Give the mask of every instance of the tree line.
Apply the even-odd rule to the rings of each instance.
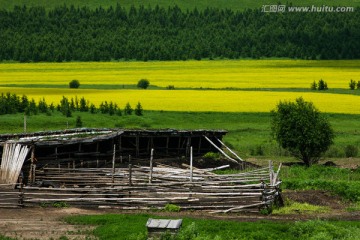
[[[30,99],[25,95],[19,96],[15,94],[7,93],[6,94],[2,93],[0,96],[0,115],[9,114],[23,113],[26,115],[35,115],[40,113],[44,113],[50,116],[54,111],[58,111],[62,113],[65,117],[72,117],[72,113],[76,111],[83,112],[89,112],[93,114],[99,113],[119,116],[126,115],[130,115],[134,114],[138,116],[143,115],[143,110],[142,106],[139,101],[135,108],[134,108],[128,103],[125,105],[123,110],[115,103],[111,101],[109,102],[105,101],[100,103],[99,107],[97,107],[92,103],[87,100],[83,97],[79,99],[78,97],[72,98],[63,97],[57,105],[54,105],[54,103],[48,104],[44,98],[40,99],[37,104],[34,99]]]
[[[240,11],[236,11],[210,8],[200,11],[196,9],[185,11],[176,6],[167,8],[157,6],[153,8],[143,6],[126,9],[119,5],[115,7],[91,9],[87,7],[78,8],[64,5],[47,11],[42,7],[15,6],[13,10],[0,10],[0,37],[1,41],[0,60],[13,60],[23,62],[99,61],[122,60],[174,60],[227,58],[231,59],[244,58],[281,57],[309,59],[360,59],[360,8],[356,8],[354,12],[340,14],[336,13],[263,13],[260,9]]]

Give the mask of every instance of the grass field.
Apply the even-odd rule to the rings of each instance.
[[[278,222],[268,221],[246,222],[241,222],[221,220],[209,220],[203,219],[183,218],[183,226],[177,238],[162,238],[165,239],[202,239],[206,240],[215,239],[219,240],[226,239],[260,239],[264,240],[269,239],[357,239],[360,237],[360,223],[355,221],[325,221],[315,220],[304,222]],[[125,215],[127,214],[106,214],[108,215],[88,216],[78,216],[67,218],[67,221],[74,224],[86,224],[99,225],[94,231],[94,235],[101,239],[120,239],[119,236],[123,239],[147,239],[147,233],[145,225],[148,218],[158,218],[147,214]]]
[[[75,117],[67,118],[56,111],[50,117],[44,114],[34,115],[27,118],[27,131],[30,132],[52,130],[58,130],[75,127],[76,116],[81,116],[83,127],[128,128],[135,128],[142,129],[146,128],[155,129],[225,129],[230,132],[225,136],[225,142],[239,153],[244,158],[248,158],[254,156],[265,156],[276,159],[283,155],[275,141],[271,139],[270,130],[270,113],[234,113],[212,112],[176,112],[154,111],[145,111],[143,116],[110,116],[107,114],[95,114],[76,112],[72,114]],[[358,128],[360,120],[360,115],[330,114],[328,117],[336,133],[335,144],[326,157],[341,158],[345,157],[344,149],[347,144],[356,145],[360,150],[360,141]],[[0,115],[0,133],[14,133],[23,131],[23,120],[24,118],[22,114]],[[261,151],[257,151],[260,147]]]
[[[6,0],[0,0],[0,9],[11,9],[16,5],[39,6],[43,6],[47,9],[49,9],[66,4],[66,5],[83,6],[87,6],[91,8],[96,8],[101,5],[103,8],[107,8],[111,6],[115,6],[119,3],[128,9],[131,5],[137,6],[141,5],[154,7],[157,5],[165,7],[173,6],[177,5],[184,10],[197,8],[198,9],[204,9],[208,7],[237,10],[242,10],[252,8],[260,8],[264,4],[277,4],[279,1],[271,0],[260,0],[256,1],[250,0],[201,0],[197,1],[185,0],[151,0],[147,1],[139,0],[121,0],[123,1],[115,0],[64,0],[34,0],[30,1],[26,0],[14,0],[10,1]],[[360,6],[360,2],[355,0],[337,0],[329,2],[322,0],[298,0],[293,2],[293,6],[310,6],[314,5],[319,6],[325,5],[348,6]]]
[[[360,114],[360,109],[353,103],[358,102],[360,91],[348,91],[348,84],[351,78],[357,81],[360,77],[359,61],[312,61],[290,60],[243,60],[237,61],[220,60],[214,61],[156,62],[120,62],[98,63],[30,63],[26,64],[12,63],[0,63],[0,91],[27,95],[37,100],[43,97],[49,102],[57,103],[62,96],[73,97],[84,97],[97,105],[103,101],[114,101],[123,107],[127,101],[135,105],[139,100],[146,110],[180,111],[255,112],[270,112],[280,100],[293,100],[298,97],[303,96],[305,100],[312,101],[321,111],[333,113]],[[324,79],[331,90],[322,92],[309,90],[311,82]],[[134,89],[137,81],[143,77],[150,81],[151,87],[147,90]],[[68,82],[75,78],[81,82],[80,89],[68,89]],[[165,90],[168,85],[173,85],[176,90]]]

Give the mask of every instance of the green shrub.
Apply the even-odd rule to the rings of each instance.
[[[338,158],[345,157],[345,153],[344,153],[343,149],[340,148],[335,146],[330,146],[330,147],[326,153],[325,154],[326,157],[333,158]]]
[[[76,89],[80,87],[80,82],[77,80],[75,79],[69,82],[69,88],[76,88]]]
[[[322,80],[319,80],[318,85],[318,90],[328,90],[328,88],[327,84],[324,80],[320,79]]]
[[[137,87],[143,89],[147,89],[149,87],[150,83],[147,79],[140,79],[137,84]]]
[[[317,83],[314,81],[311,85],[310,89],[311,87],[311,90],[317,90]]]
[[[58,208],[66,208],[70,206],[65,202],[54,202],[52,205],[53,207]]]
[[[254,148],[251,148],[250,151],[250,155],[255,156],[263,156],[264,154],[264,147],[262,145],[258,145]]]
[[[80,116],[77,116],[75,126],[77,128],[81,128],[83,125],[83,123]]]
[[[221,157],[220,153],[208,152],[202,156],[204,157],[202,158],[214,160],[219,160]]]
[[[345,148],[345,156],[348,158],[352,157],[356,157],[358,154],[358,150],[357,146],[351,145],[347,145]]]
[[[172,204],[166,204],[164,208],[165,211],[168,212],[179,212],[181,208],[182,207]]]
[[[349,86],[350,90],[354,90],[356,85],[356,82],[355,81],[351,79],[349,83]]]

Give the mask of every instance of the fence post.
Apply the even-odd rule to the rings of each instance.
[[[153,167],[153,155],[154,149],[151,149],[150,165],[149,182],[151,184],[152,182]]]
[[[23,207],[24,198],[23,185],[23,179],[22,172],[19,177],[19,182],[20,186],[19,191],[19,195],[18,206]]]
[[[190,150],[190,182],[193,182],[193,148],[191,145]]]

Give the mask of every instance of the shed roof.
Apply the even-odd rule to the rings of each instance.
[[[148,228],[157,229],[179,229],[182,223],[182,219],[155,219],[149,218],[146,224],[147,229]]]

